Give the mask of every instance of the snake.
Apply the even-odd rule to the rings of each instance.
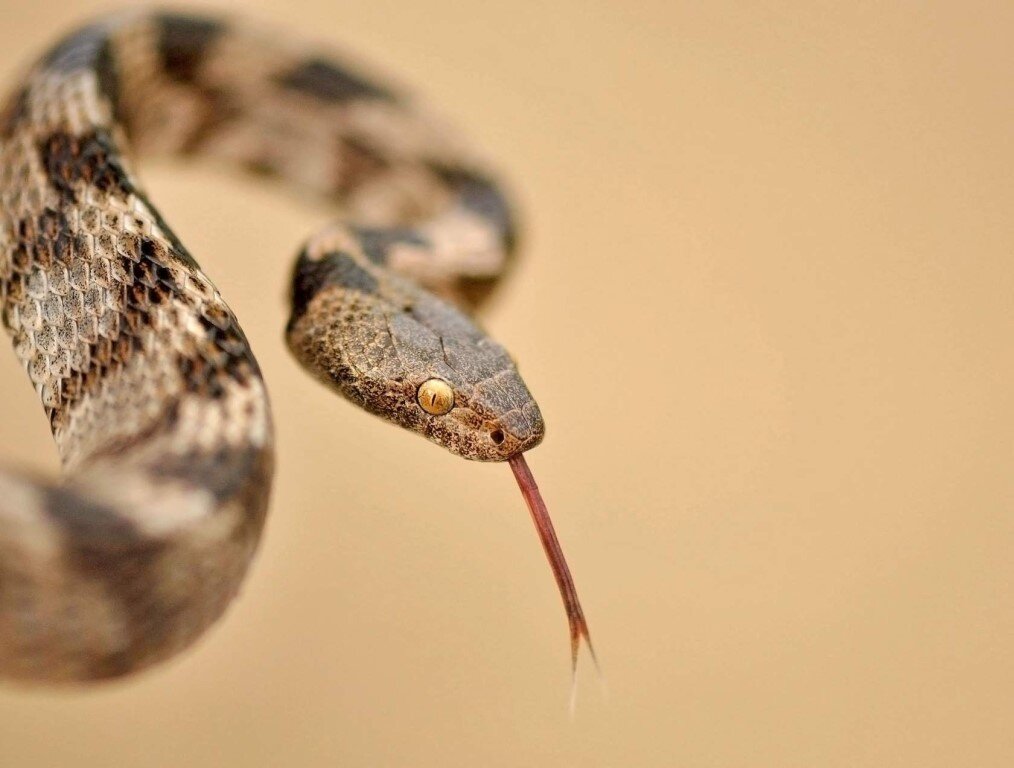
[[[138,157],[203,158],[281,183],[334,205],[337,219],[303,243],[292,269],[285,341],[298,362],[316,379],[361,408],[470,460],[510,463],[537,528],[567,609],[573,662],[582,638],[590,646],[586,620],[541,495],[523,456],[544,438],[544,420],[511,355],[479,326],[473,316],[512,265],[517,248],[517,215],[494,171],[448,123],[405,90],[351,62],[347,55],[240,19],[165,11],[118,11],[77,27],[24,71],[0,111],[0,308],[3,324],[44,408],[61,462],[60,477],[0,468],[0,679],[28,684],[71,684],[122,678],[179,655],[216,623],[239,592],[262,539],[275,465],[274,430],[266,385],[245,333],[218,289],[150,200],[134,168]]]

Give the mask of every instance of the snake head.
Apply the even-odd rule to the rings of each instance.
[[[316,377],[365,410],[422,435],[464,458],[483,461],[505,461],[541,443],[545,431],[542,415],[508,352],[458,309],[351,249],[301,255],[295,270],[292,295],[293,311],[286,334],[290,350]]]

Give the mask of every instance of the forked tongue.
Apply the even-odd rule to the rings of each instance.
[[[572,672],[576,674],[576,666],[581,640],[585,640],[597,670],[598,665],[592,645],[586,621],[578,597],[576,589],[562,550],[554,530],[551,519],[538,487],[523,455],[518,454],[508,460],[528,507],[550,564],[565,606],[570,629],[572,660]]]

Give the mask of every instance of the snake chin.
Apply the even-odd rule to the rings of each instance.
[[[546,430],[540,410],[507,351],[460,310],[391,271],[352,254],[342,253],[315,259],[301,259],[295,274],[295,291],[298,295],[286,338],[295,357],[321,381],[367,411],[425,437],[461,457],[479,461],[505,461],[540,444]],[[447,404],[427,409],[420,399],[424,384],[431,388],[436,381],[440,392],[450,391]]]

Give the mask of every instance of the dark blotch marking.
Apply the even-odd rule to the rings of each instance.
[[[290,328],[305,313],[310,301],[326,286],[337,286],[369,295],[376,294],[378,287],[377,279],[363,268],[347,253],[327,253],[320,260],[311,260],[303,253],[298,260],[294,271],[291,296],[292,313],[289,323]]]
[[[7,279],[8,293],[6,299],[6,305],[21,299],[18,286],[22,283],[17,279],[17,275],[27,276],[37,269],[50,267],[55,259],[69,265],[75,253],[75,240],[66,217],[63,211],[45,208],[37,218],[27,218],[19,220],[14,230],[14,237],[9,246],[10,264],[14,269]]]
[[[502,192],[492,180],[473,171],[441,165],[434,165],[433,170],[444,182],[456,189],[459,205],[488,221],[499,231],[504,251],[508,258],[514,254],[517,246],[517,232],[514,215],[510,204]],[[494,277],[458,277],[457,289],[466,307],[474,309],[487,300],[500,281]]]
[[[68,415],[72,397],[77,398],[88,392],[94,392],[113,370],[118,368],[128,357],[140,348],[140,342],[133,334],[137,332],[143,323],[149,323],[150,319],[145,311],[143,322],[132,305],[129,289],[127,295],[127,307],[123,310],[126,317],[126,323],[120,325],[120,333],[113,338],[99,337],[88,346],[88,367],[80,373],[80,384],[63,388],[61,406],[50,412],[51,424],[55,429],[58,423],[54,421],[58,414],[64,418]]]
[[[354,138],[341,137],[338,144],[338,159],[334,191],[339,198],[355,190],[390,167],[390,161],[367,143]]]
[[[265,157],[258,158],[254,157],[243,161],[242,168],[252,175],[264,178],[272,178],[279,176],[279,169],[276,163],[273,159]]]
[[[73,487],[59,486],[46,489],[44,509],[62,535],[66,561],[79,578],[99,584],[126,615],[127,641],[122,649],[96,659],[87,673],[95,680],[121,676],[162,657],[175,648],[179,628],[209,621],[210,616],[195,614],[195,602],[205,598],[191,594],[176,594],[162,589],[163,567],[159,560],[171,556],[174,544],[171,537],[151,538],[111,508],[99,504],[76,492]],[[174,480],[208,490],[219,504],[234,502],[246,513],[232,536],[236,544],[256,541],[262,531],[269,500],[273,461],[271,451],[249,448],[163,457],[157,464],[148,468],[153,480]],[[218,588],[209,583],[208,591],[213,594]],[[166,419],[175,418],[175,413],[166,413]],[[184,556],[181,567],[191,559]]]
[[[468,170],[439,165],[434,165],[433,170],[443,181],[456,190],[461,206],[475,213],[493,224],[500,233],[506,253],[510,255],[516,247],[517,231],[511,206],[502,192],[492,180],[478,173]]]
[[[278,76],[275,81],[284,88],[309,95],[319,100],[331,103],[340,103],[356,99],[369,99],[387,101],[395,101],[395,96],[391,92],[370,82],[330,61],[319,58],[313,58],[303,62],[293,69]]]
[[[235,102],[235,97],[225,89],[208,85],[200,82],[199,73],[210,52],[225,32],[225,24],[218,20],[211,18],[169,14],[157,16],[159,27],[158,50],[164,72],[170,79],[193,87],[201,99],[202,113],[192,134],[187,137],[181,149],[182,154],[193,154],[199,151],[206,141],[224,125],[230,123],[239,116],[239,109]]]
[[[65,202],[76,202],[75,183],[81,180],[94,187],[123,199],[132,194],[145,206],[159,228],[172,245],[168,257],[192,269],[200,267],[142,190],[135,185],[124,168],[115,144],[109,132],[103,129],[96,129],[78,137],[64,131],[57,131],[37,143],[40,160],[50,182]]]
[[[273,450],[250,446],[243,446],[201,452],[195,451],[180,455],[165,456],[149,468],[153,479],[180,482],[209,491],[219,506],[233,502],[244,511],[245,515],[233,537],[238,541],[256,540],[262,530],[268,506],[273,472]]]
[[[13,264],[16,270],[26,273],[32,270],[33,265],[48,269],[56,259],[68,265],[74,256],[74,245],[69,223],[63,211],[45,208],[35,220],[29,219],[21,220],[18,225],[18,236],[13,255]]]
[[[193,83],[210,49],[225,32],[225,25],[217,19],[166,14],[158,17],[159,27],[158,48],[164,70],[169,77],[179,82]]]
[[[244,358],[253,365],[253,359],[249,352],[249,345],[236,324],[231,323],[224,328],[202,315],[197,318],[207,334],[208,339],[218,348],[231,357]]]
[[[106,193],[118,196],[122,199],[135,191],[134,186],[123,167],[110,134],[102,129],[97,129],[77,137],[64,131],[57,131],[40,140],[37,145],[40,159],[48,180],[64,201],[77,201],[75,184],[81,181]]]
[[[172,431],[178,423],[179,418],[180,404],[178,400],[171,400],[164,407],[162,414],[147,426],[134,433],[124,437],[111,440],[104,444],[91,455],[92,460],[102,457],[116,457],[135,449],[138,445],[149,441],[155,437]],[[65,387],[67,382],[76,381],[72,378],[65,381]]]
[[[119,122],[123,120],[120,96],[120,80],[116,60],[113,54],[111,41],[106,39],[98,51],[95,66],[99,89],[103,96],[109,101],[114,121]]]
[[[242,116],[242,112],[233,94],[222,88],[198,88],[201,98],[203,112],[193,131],[186,139],[180,149],[181,153],[185,155],[197,154],[208,141],[212,137],[224,127],[234,122]]]
[[[122,287],[119,309],[124,322],[119,325],[119,331],[113,338],[99,337],[88,346],[87,367],[82,371],[72,370],[61,380],[59,405],[46,409],[54,432],[64,427],[72,406],[87,393],[95,391],[107,376],[143,350],[142,338],[145,329],[153,325],[155,318],[152,307],[164,304],[172,297],[179,297],[183,292],[171,269],[165,265],[168,255],[164,244],[140,235],[132,242],[131,253],[120,256],[119,264],[123,272],[130,276],[132,283]],[[63,212],[46,209],[35,222],[28,220],[19,223],[18,231],[20,239],[14,253],[27,252],[26,262],[29,269],[34,265],[44,267],[54,259],[69,261],[74,257],[76,247]],[[12,280],[9,286],[22,286],[22,280]],[[8,299],[17,301],[21,297],[8,295]]]
[[[197,357],[187,354],[180,354],[177,359],[177,365],[183,379],[184,384],[188,392],[205,395],[214,399],[222,396],[224,391],[216,380],[217,372],[216,368],[203,357]]]
[[[188,250],[178,238],[158,210],[151,202],[144,191],[135,187],[130,191],[147,209],[153,218],[156,225],[166,237],[172,247],[168,255],[171,259],[192,269],[200,269],[199,265]]]
[[[195,350],[177,355],[177,365],[188,392],[215,399],[221,398],[225,393],[223,377],[245,385],[252,376],[259,375],[259,366],[242,331],[231,314],[215,307],[207,306],[197,318],[205,333],[205,338]]]
[[[180,481],[208,490],[219,503],[232,498],[243,489],[262,461],[263,450],[251,447],[223,449],[212,453],[204,452],[194,452],[165,458],[152,468],[153,475],[161,479]]]
[[[345,253],[335,253],[325,255],[325,260],[331,264],[332,281],[346,288],[366,294],[376,294],[378,287],[377,279],[357,263],[352,257]]]
[[[166,550],[166,542],[145,537],[134,525],[111,509],[94,502],[68,488],[58,486],[46,490],[45,508],[47,515],[63,534],[67,562],[83,579],[102,584],[105,590],[121,606],[128,618],[129,641],[124,649],[98,660],[90,672],[94,678],[115,677],[129,672],[143,656],[145,647],[157,646],[174,631],[175,606],[155,603],[152,598],[157,592],[159,571],[155,564]]]
[[[414,230],[407,228],[388,228],[384,229],[361,227],[354,227],[352,231],[359,241],[364,254],[372,263],[382,266],[387,263],[389,250],[393,245],[401,243],[424,247],[428,245],[427,240]]]
[[[46,498],[44,506],[47,516],[64,532],[71,543],[82,544],[100,544],[106,539],[127,544],[134,544],[144,541],[144,537],[129,520],[125,520],[113,510],[86,499],[63,486],[54,486],[46,490]]]

